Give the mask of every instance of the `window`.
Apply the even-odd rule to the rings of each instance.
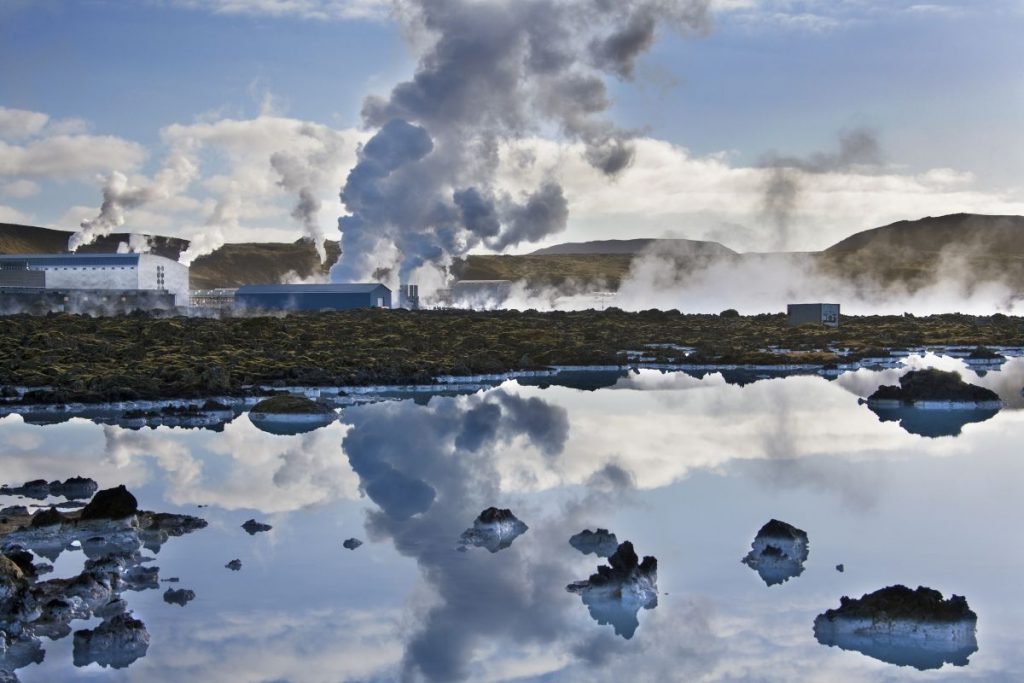
[[[164,266],[157,265],[157,285],[158,289],[164,289],[165,279]]]

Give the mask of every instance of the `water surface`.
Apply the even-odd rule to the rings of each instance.
[[[572,384],[596,390],[514,381],[477,394],[396,400],[345,408],[338,422],[302,435],[265,434],[241,414],[220,432],[163,428],[134,431],[78,419],[47,426],[29,425],[16,415],[0,420],[5,482],[91,476],[104,487],[125,483],[146,509],[200,514],[211,526],[165,544],[157,556],[161,577],[179,577],[181,582],[125,596],[153,637],[147,656],[120,670],[72,666],[71,638],[45,642],[45,661],[17,671],[22,681],[87,680],[136,681],[558,681],[1024,680],[1024,555],[1014,522],[1024,517],[1022,439],[1024,435],[1024,359],[1012,359],[1000,371],[964,376],[997,390],[1008,404],[1000,412],[941,426],[885,421],[858,401],[902,371],[848,373],[833,381],[818,376],[748,377],[731,385],[722,374],[621,373]],[[845,595],[858,596],[896,582],[965,595],[978,616],[977,647],[966,665],[921,671],[817,643],[812,632],[813,619]],[[567,584],[585,578],[604,560],[577,552],[567,540],[585,528],[605,527],[659,563],[657,607],[638,610],[635,633],[625,639],[611,623],[599,624]],[[759,528],[774,517],[807,531],[810,553],[801,574],[770,588],[741,561]],[[505,550],[459,549],[458,538],[483,508],[508,507],[530,527]],[[81,552],[64,552],[55,565],[58,577],[81,572]],[[194,589],[197,598],[183,607],[162,601],[165,587]],[[274,527],[251,537],[239,526],[251,517]],[[963,369],[956,359],[931,357],[907,362]],[[341,545],[352,536],[366,543],[352,552]],[[236,573],[223,566],[237,557],[244,566]]]

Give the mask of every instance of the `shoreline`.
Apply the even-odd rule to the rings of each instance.
[[[634,314],[616,310],[551,313],[509,311],[487,312],[422,311],[381,313],[367,310],[267,318],[220,320],[127,316],[116,318],[6,316],[0,334],[0,411],[13,405],[90,405],[225,397],[234,403],[264,392],[287,391],[291,387],[313,387],[356,395],[387,391],[444,391],[476,384],[519,378],[541,379],[570,371],[625,371],[633,369],[696,372],[719,371],[837,373],[865,368],[896,368],[911,354],[932,352],[957,357],[978,371],[997,368],[1009,356],[1024,355],[1024,319],[1002,316],[978,317],[954,314],[921,318],[899,316],[845,317],[840,329],[812,325],[789,328],[784,314],[734,318],[653,310]],[[997,357],[971,358],[979,352]]]

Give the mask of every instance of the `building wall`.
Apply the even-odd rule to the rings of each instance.
[[[137,269],[134,265],[116,266],[77,266],[71,265],[38,268],[46,271],[46,287],[52,289],[86,289],[91,290],[106,289],[130,290],[138,288],[138,280]]]
[[[238,292],[235,296],[235,307],[246,309],[312,311],[327,310],[346,310],[376,307],[391,308],[391,292],[384,287],[371,293],[321,293],[317,292],[307,293],[250,293]]]
[[[0,269],[0,287],[15,287],[46,288],[46,283],[45,272],[40,270],[16,269]]]
[[[187,306],[189,302],[189,267],[166,258],[150,254],[140,254],[138,271],[137,288],[142,290],[163,289],[173,293],[176,306]]]
[[[791,304],[787,308],[789,326],[794,326],[809,323],[823,324],[827,326],[838,327],[840,318],[840,304]]]

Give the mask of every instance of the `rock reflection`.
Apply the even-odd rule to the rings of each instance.
[[[601,625],[612,625],[615,633],[628,640],[634,636],[639,624],[638,614],[640,609],[654,609],[658,604],[657,581],[657,559],[646,555],[641,562],[628,540],[619,545],[617,549],[608,559],[608,565],[598,566],[597,572],[584,581],[577,581],[566,587],[568,591],[580,595],[592,618]]]
[[[895,422],[908,433],[931,438],[937,438],[951,436],[959,436],[966,425],[990,420],[998,414],[999,409],[927,409],[910,406],[882,406],[868,405],[869,409],[876,414],[881,422]]]
[[[809,543],[807,533],[787,523],[772,519],[761,528],[753,541],[751,550],[741,561],[757,572],[767,586],[778,585],[801,575],[804,570],[804,564],[809,554]]]
[[[954,666],[967,666],[969,657],[978,650],[976,638],[977,615],[969,608],[965,599],[955,595],[946,601],[936,590],[920,587],[915,591],[903,586],[892,586],[864,596],[858,600],[843,597],[839,608],[826,611],[814,620],[814,636],[819,643],[861,653],[878,660],[899,666],[908,666],[921,670],[938,669],[948,663]]]
[[[594,554],[600,557],[610,557],[618,548],[618,542],[614,533],[610,533],[607,529],[598,528],[595,532],[587,529],[569,538],[569,544],[583,554]]]
[[[520,536],[528,530],[527,525],[520,520],[508,509],[499,509],[492,506],[481,512],[474,521],[473,526],[462,533],[459,542],[462,549],[472,546],[485,548],[493,554],[508,547]]]

